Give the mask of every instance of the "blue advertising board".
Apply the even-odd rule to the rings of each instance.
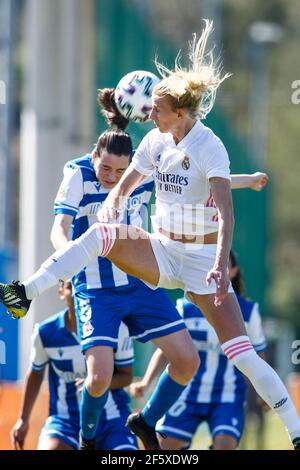
[[[8,315],[7,315],[4,307],[0,304],[0,380],[14,381],[18,379],[18,320],[14,320]],[[1,282],[9,281],[17,276],[17,256],[15,251],[11,250],[0,250],[0,278]]]

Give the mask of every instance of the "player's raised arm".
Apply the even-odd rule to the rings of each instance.
[[[267,174],[262,172],[256,172],[252,174],[237,174],[231,175],[231,189],[242,189],[247,188],[252,189],[256,191],[261,191],[265,187],[267,183],[269,178]]]
[[[97,215],[99,221],[109,223],[117,220],[119,214],[122,210],[126,203],[127,199],[132,193],[135,189],[146,177],[146,176],[133,169],[130,165],[122,177],[117,185],[111,191],[105,201],[105,202],[100,210]]]

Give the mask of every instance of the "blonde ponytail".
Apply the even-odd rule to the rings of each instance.
[[[211,110],[214,104],[217,90],[219,86],[231,74],[226,74],[222,76],[222,68],[220,64],[214,60],[213,53],[213,49],[206,52],[207,41],[213,29],[213,22],[205,19],[205,26],[199,39],[193,33],[193,39],[189,46],[189,54],[190,66],[188,70],[180,65],[180,51],[177,55],[175,62],[175,69],[172,71],[162,64],[155,60],[156,67],[162,77],[162,81],[154,87],[154,94],[160,96],[170,95],[174,109],[185,107],[189,109],[192,117],[198,117],[203,120]]]

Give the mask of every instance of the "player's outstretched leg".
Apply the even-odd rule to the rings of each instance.
[[[33,275],[21,284],[0,284],[0,300],[7,308],[7,312],[18,318],[27,314],[30,305],[30,301],[55,285],[61,280],[70,279],[97,257],[106,257],[122,270],[129,274],[142,279],[156,286],[159,278],[159,269],[153,252],[148,233],[134,226],[94,223],[84,234],[74,241],[70,241],[62,248],[49,257]]]
[[[192,298],[194,302],[201,310],[214,328],[218,336],[222,349],[227,357],[251,382],[256,391],[259,395],[276,413],[286,427],[295,450],[300,450],[300,420],[294,405],[285,386],[273,368],[262,359],[255,351],[247,334],[245,329],[237,300],[234,294],[228,294],[220,307],[214,306],[214,296],[210,295],[200,296],[192,293]]]
[[[60,279],[65,280],[70,278],[91,262],[96,256],[107,256],[116,241],[116,226],[109,224],[103,224],[97,223],[92,226],[80,237],[74,241],[68,242],[64,247],[57,251],[45,261],[37,272],[23,283],[0,284],[0,301],[7,307],[7,311],[17,318],[25,316],[30,306],[30,301],[58,283]]]

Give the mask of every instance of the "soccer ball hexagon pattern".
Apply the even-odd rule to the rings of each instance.
[[[139,71],[134,71],[127,74],[120,80],[115,90],[114,98],[118,109],[125,118],[140,123],[147,121],[152,107],[152,92],[154,87],[160,80],[156,75],[150,72],[138,70]]]

